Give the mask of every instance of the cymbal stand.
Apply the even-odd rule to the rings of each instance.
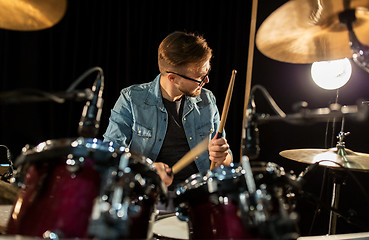
[[[344,177],[341,172],[337,172],[337,171],[331,169],[333,177],[333,188],[332,193],[331,206],[329,224],[328,235],[332,235],[336,234],[336,230],[338,213],[335,211],[337,210],[339,206],[339,202],[341,187],[342,185],[345,181]]]
[[[336,173],[333,177],[333,186],[331,204],[330,217],[329,224],[328,235],[335,234],[336,234],[337,217],[337,213],[332,210],[333,209],[338,209],[339,201],[341,186],[343,182],[342,177],[339,177]],[[347,132],[346,134],[343,130],[344,122],[344,118],[342,118],[342,123],[341,130],[338,135],[337,138],[339,139],[336,146],[337,148],[337,154],[341,156],[344,161],[347,161],[345,146],[345,142],[343,141],[344,137],[351,133]]]

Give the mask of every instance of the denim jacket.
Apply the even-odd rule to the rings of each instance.
[[[108,127],[104,135],[104,142],[111,141],[121,146],[127,147],[132,151],[145,156],[155,161],[160,151],[166,133],[168,114],[163,104],[159,81],[160,79],[160,74],[151,82],[141,84],[133,85],[122,90],[120,96],[112,109]],[[220,119],[215,98],[211,91],[203,88],[200,95],[196,97],[186,97],[184,105],[182,120],[188,143],[191,149],[208,136],[211,140],[218,130]],[[204,172],[210,169],[209,151],[208,150],[195,158],[195,162],[200,172]]]

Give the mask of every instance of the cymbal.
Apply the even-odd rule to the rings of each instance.
[[[67,4],[66,0],[0,0],[0,28],[11,30],[26,31],[40,30],[48,28],[53,26],[61,20],[64,15],[66,11]]]
[[[336,148],[324,149],[298,149],[286,150],[279,153],[282,157],[296,161],[305,163],[312,164],[319,162],[319,165],[330,167],[339,168],[340,166],[334,163],[337,163],[345,167],[353,170],[362,171],[369,171],[369,154],[361,153],[354,152],[348,149],[339,150],[335,147]]]
[[[353,57],[350,49],[348,31],[346,25],[340,23],[338,16],[345,8],[342,1],[332,0],[291,0],[284,4],[267,17],[258,29],[256,37],[256,46],[264,55],[272,59],[284,62],[295,63],[311,63],[321,61],[327,61]],[[369,45],[369,0],[352,0],[345,2],[349,2],[350,8],[355,10],[357,20],[353,24],[353,29],[359,41],[365,45]]]

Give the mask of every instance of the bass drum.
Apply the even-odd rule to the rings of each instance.
[[[52,140],[46,141],[31,149],[24,148],[22,153],[16,160],[15,165],[17,169],[15,175],[16,183],[20,187],[7,227],[7,234],[13,234],[48,238],[54,236],[62,238],[84,238],[88,236],[87,231],[95,198],[99,196],[101,181],[104,171],[107,167],[118,164],[122,151],[111,143],[105,143],[97,139],[79,138],[75,140],[68,139]]]
[[[279,184],[279,179],[284,182],[281,178],[279,166],[271,163],[267,163],[263,171],[252,172],[255,176],[256,189],[255,193],[249,193],[246,182],[245,170],[240,166],[233,164],[227,167],[222,166],[203,174],[197,174],[193,175],[182,184],[178,185],[175,191],[176,193],[175,204],[178,217],[183,220],[188,222],[189,236],[190,239],[284,239],[287,235],[287,239],[290,239],[290,233],[295,233],[294,225],[295,215],[290,212],[292,208],[285,203],[283,195],[284,187]]]

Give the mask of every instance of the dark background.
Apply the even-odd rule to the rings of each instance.
[[[98,66],[103,69],[105,78],[104,101],[100,130],[97,138],[101,138],[108,124],[110,111],[118,97],[121,89],[132,84],[147,82],[154,79],[158,73],[157,60],[157,47],[166,35],[176,30],[194,32],[204,35],[214,52],[210,82],[206,87],[214,92],[217,99],[218,109],[222,110],[232,68],[238,71],[226,125],[227,138],[237,162],[241,143],[242,122],[250,29],[251,9],[252,1],[238,0],[224,1],[194,0],[180,1],[160,0],[156,1],[140,0],[108,1],[104,0],[76,0],[68,2],[68,7],[65,15],[59,23],[49,29],[25,32],[0,29],[0,92],[30,88],[50,92],[65,91],[79,76],[92,67]],[[15,159],[26,144],[35,145],[49,139],[72,138],[78,136],[77,130],[84,103],[69,101],[63,104],[51,102],[21,102],[16,104],[0,103],[0,143],[9,147]],[[265,87],[280,107],[287,113],[293,113],[292,104],[301,101],[307,101],[310,108],[326,107],[336,100],[337,92],[320,89],[312,80],[310,73],[311,64],[293,64],[279,62],[266,57],[255,48],[252,81],[252,85],[259,84]],[[286,169],[299,174],[308,165],[279,157],[279,151],[297,148],[334,148],[340,127],[340,121],[333,130],[332,124],[320,123],[305,125],[293,125],[282,122],[265,123],[259,126],[261,153],[258,161],[275,162]],[[353,212],[360,223],[368,223],[368,201],[351,177],[347,175],[340,196],[340,207],[344,213]],[[369,98],[369,75],[352,62],[353,70],[351,80],[339,90],[338,102],[343,105],[352,105]],[[322,209],[313,221],[316,204],[309,204],[302,198],[297,205],[300,218],[299,227],[302,235],[314,234],[319,236],[328,232],[328,210]],[[347,148],[358,152],[369,153],[369,130],[368,121],[360,122],[347,119],[344,130],[352,133],[345,139]],[[328,202],[331,195],[332,178],[330,170],[326,181],[322,184],[325,171],[322,167],[311,178],[304,187],[319,197],[321,187],[323,187],[322,201]],[[258,5],[257,28],[275,10],[287,1],[279,0],[260,0]],[[337,233],[369,231],[339,219]],[[256,95],[257,112],[274,114],[262,96]],[[95,76],[91,76],[78,85],[77,89],[91,88]],[[353,173],[368,190],[368,179],[366,173]]]

